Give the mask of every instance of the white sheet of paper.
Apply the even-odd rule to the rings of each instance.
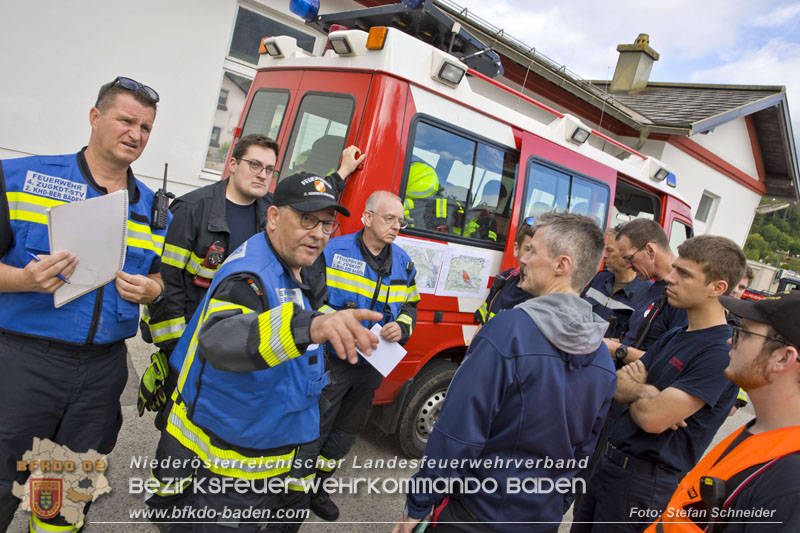
[[[359,354],[385,377],[387,377],[402,359],[407,352],[399,343],[386,341],[379,335],[383,325],[376,324],[370,329],[378,338],[378,347],[372,351],[371,355],[367,356],[357,349]]]
[[[127,221],[129,208],[127,190],[120,190],[112,193],[82,201],[62,204],[48,209],[48,228],[51,253],[67,250],[77,256],[79,261],[76,269],[70,278],[70,284],[64,284],[54,292],[54,306],[57,308],[89,292],[114,280],[117,272],[123,268],[126,256]]]

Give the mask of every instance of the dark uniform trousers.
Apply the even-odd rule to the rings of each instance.
[[[318,470],[316,466],[318,456],[330,462],[337,462],[345,457],[354,444],[357,437],[367,424],[375,391],[381,385],[383,377],[375,368],[367,363],[352,364],[326,352],[326,365],[329,377],[328,385],[323,389],[319,402],[320,416],[320,436],[317,441],[301,446],[295,458],[295,465],[289,474],[289,478],[302,479],[316,473],[321,492],[323,481],[331,476],[336,468],[326,468]],[[289,490],[281,499],[281,508],[285,510],[294,509],[308,509],[310,494],[300,491]],[[291,529],[298,530],[302,522],[293,522]]]
[[[119,400],[127,380],[126,346],[123,340],[111,344],[76,346],[33,338],[0,331],[0,531],[5,531],[20,501],[10,493],[14,481],[24,483],[29,473],[17,471],[16,464],[32,446],[34,437],[47,438],[79,454],[93,449],[104,455],[113,450],[122,421],[121,409]],[[54,525],[69,525],[58,518],[45,521]]]
[[[574,512],[571,533],[593,532],[642,532],[665,509],[678,484],[678,476],[665,470],[654,464],[618,451],[608,444],[597,444],[603,447],[603,453],[597,466],[586,483],[587,492]],[[605,508],[596,505],[597,495],[606,493],[614,495],[612,506]],[[648,513],[656,512],[655,517]]]

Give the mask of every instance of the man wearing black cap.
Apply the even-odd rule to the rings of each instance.
[[[733,327],[729,365],[724,375],[747,391],[757,416],[711,450],[705,457],[682,481],[661,518],[647,531],[702,531],[708,522],[709,531],[724,529],[725,533],[751,531],[800,531],[800,485],[796,482],[800,474],[800,357],[797,350],[800,345],[800,293],[783,293],[756,301],[720,297],[721,305],[741,318],[741,325]]]
[[[403,204],[398,196],[388,191],[374,191],[367,200],[362,218],[364,226],[360,231],[332,239],[324,251],[324,262],[327,284],[326,311],[354,308],[366,308],[380,312],[380,320],[363,321],[363,325],[370,327],[375,323],[381,325],[380,336],[386,341],[404,344],[409,340],[416,321],[419,294],[416,287],[414,266],[408,254],[394,242],[401,228],[406,227]],[[282,499],[283,508],[305,509],[310,508],[318,517],[331,521],[338,519],[339,510],[322,484],[330,477],[352,447],[368,420],[375,391],[382,383],[382,374],[362,358],[353,366],[337,358],[338,349],[326,351],[331,384],[323,392],[320,404],[320,439],[301,448],[297,455],[300,460],[287,479],[287,493]],[[294,522],[273,522],[267,532],[295,532],[301,524],[296,517]]]
[[[381,320],[383,314],[360,308],[325,314],[311,310],[312,291],[306,283],[305,268],[312,265],[337,227],[336,212],[349,216],[348,210],[338,204],[330,183],[314,174],[294,174],[279,182],[267,214],[266,231],[250,238],[224,262],[174,351],[183,362],[165,430],[203,461],[193,486],[194,511],[215,509],[226,526],[244,531],[257,531],[266,517],[265,510],[275,506],[270,494],[276,486],[268,479],[288,473],[298,444],[316,440],[319,433],[318,397],[327,382],[321,345],[329,341],[341,358],[357,362],[356,347],[368,355],[377,338],[359,323],[364,320]],[[212,522],[193,523],[193,531],[215,530],[220,526]],[[229,490],[208,490],[221,485]]]

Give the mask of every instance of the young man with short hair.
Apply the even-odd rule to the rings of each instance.
[[[686,475],[667,506],[667,512],[647,532],[702,532],[710,521],[709,531],[723,529],[727,533],[800,530],[800,431],[800,328],[800,293],[780,294],[757,301],[720,297],[720,302],[729,311],[741,317],[741,325],[735,327],[731,341],[730,362],[724,375],[748,392],[757,416],[709,451],[700,463]],[[703,487],[716,489],[704,492]]]
[[[680,247],[671,272],[664,277],[670,305],[687,311],[689,327],[671,329],[659,338],[640,359],[619,370],[615,401],[628,404],[628,409],[611,426],[600,462],[588,481],[588,490],[574,516],[573,532],[591,531],[591,523],[604,523],[602,531],[642,531],[647,523],[640,523],[639,512],[661,512],[677,485],[680,476],[694,466],[727,416],[736,396],[737,388],[722,374],[729,361],[727,340],[731,335],[718,297],[729,293],[743,275],[746,259],[741,249],[730,240],[722,237],[704,235],[687,240]]]

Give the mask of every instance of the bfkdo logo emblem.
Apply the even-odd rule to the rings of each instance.
[[[49,519],[55,517],[61,509],[62,505],[63,490],[62,479],[48,478],[31,479],[31,509],[40,519]]]
[[[324,182],[320,181],[315,181],[315,189],[319,192],[325,192],[326,190],[326,186]]]

